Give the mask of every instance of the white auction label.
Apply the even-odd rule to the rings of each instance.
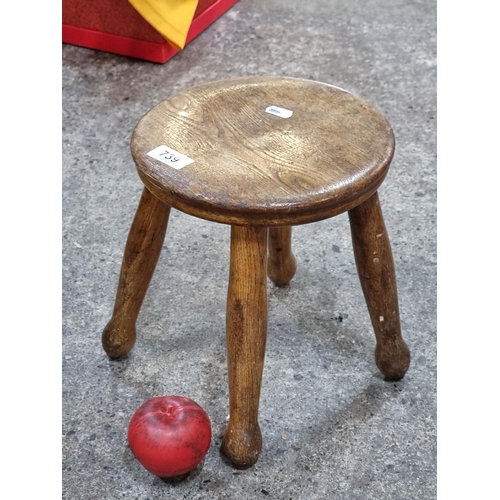
[[[264,110],[268,113],[273,114],[282,118],[288,118],[292,116],[293,112],[293,111],[282,108],[275,106],[270,106]]]
[[[147,155],[158,160],[163,163],[172,167],[178,170],[194,162],[194,160],[164,145],[162,145],[147,153]]]

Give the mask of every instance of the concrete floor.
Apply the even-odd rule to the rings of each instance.
[[[312,1],[242,0],[171,60],[161,65],[68,45],[63,45],[63,498],[68,499],[297,499],[435,499],[436,493],[436,4],[429,0],[318,0]],[[355,268],[346,214],[317,223],[295,228],[294,251],[300,266],[288,290],[269,285],[269,328],[260,415],[264,444],[258,463],[247,471],[236,471],[223,462],[218,454],[228,410],[224,323],[229,251],[229,228],[173,211],[162,254],[137,324],[138,340],[128,359],[110,362],[101,348],[100,334],[111,315],[125,241],[142,188],[129,152],[129,140],[135,123],[149,108],[179,90],[198,83],[232,76],[272,74],[315,79],[348,89],[379,106],[393,126],[398,149],[380,195],[396,264],[403,332],[412,353],[412,364],[403,382],[385,383],[374,364],[375,341]],[[182,483],[170,486],[149,473],[137,462],[127,445],[127,425],[134,411],[149,398],[169,394],[185,395],[197,401],[210,415],[214,438],[203,463]]]

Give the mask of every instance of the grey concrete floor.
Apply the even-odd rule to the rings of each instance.
[[[435,499],[436,493],[436,4],[426,0],[318,0],[312,1],[242,0],[171,60],[161,65],[68,45],[63,46],[63,499],[251,498],[298,499]],[[293,243],[299,269],[289,288],[280,290],[269,283],[269,330],[260,412],[264,445],[257,465],[245,471],[236,471],[220,460],[219,449],[228,411],[228,397],[224,331],[229,249],[229,228],[173,211],[162,253],[137,323],[138,340],[128,359],[110,362],[101,347],[100,334],[111,315],[125,241],[142,189],[128,147],[133,126],[148,109],[177,91],[198,83],[233,76],[270,74],[314,79],[340,86],[369,100],[383,111],[395,130],[397,149],[389,175],[379,192],[395,258],[403,332],[412,353],[412,363],[406,377],[398,383],[384,382],[373,361],[375,341],[355,268],[346,213],[330,220],[295,228]],[[184,395],[197,401],[209,413],[213,430],[213,442],[202,464],[182,483],[170,486],[146,471],[136,460],[127,445],[127,425],[134,411],[149,398],[170,394]]]

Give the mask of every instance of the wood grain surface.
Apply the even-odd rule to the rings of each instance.
[[[226,333],[228,364],[230,410],[230,419],[224,437],[222,450],[236,468],[248,468],[257,461],[262,445],[262,437],[258,421],[258,411],[262,376],[263,372],[267,332],[268,314],[266,265],[267,261],[267,229],[259,227],[232,226],[231,231],[230,270],[226,317]]]
[[[378,192],[362,204],[349,211],[349,217],[356,265],[377,341],[375,353],[376,363],[380,370],[388,380],[399,380],[405,375],[410,363],[410,353],[401,333],[399,310],[395,270],[391,248],[378,197]]]
[[[373,194],[385,177],[394,152],[394,138],[390,125],[380,112],[364,100],[334,86],[307,80],[276,77],[245,77],[202,84],[180,92],[160,103],[143,116],[135,128],[131,143],[131,149],[141,179],[156,196],[175,208],[199,217],[228,224],[273,226],[300,224],[326,218],[348,210]],[[190,165],[177,170],[146,154],[162,144],[194,160]],[[292,116],[285,118],[266,112],[268,106],[276,106],[292,111]]]
[[[268,247],[269,251],[267,269],[268,276],[276,285],[282,287],[287,285],[295,274],[297,267],[296,260],[292,252],[292,228],[289,226],[281,227],[270,227],[268,235]]]
[[[144,188],[133,222],[131,226],[125,248],[112,318],[104,329],[102,336],[103,347],[110,358],[120,358],[126,356],[132,348],[136,339],[136,321],[144,298],[159,257],[167,228],[170,208]]]

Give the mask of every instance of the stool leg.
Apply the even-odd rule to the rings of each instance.
[[[222,449],[234,467],[244,469],[250,467],[257,461],[262,445],[262,438],[258,420],[258,411],[261,385],[264,363],[267,328],[267,279],[266,274],[267,246],[267,228],[233,226],[231,233],[230,270],[227,309],[226,328],[228,363],[230,416],[229,423],[225,433]]]
[[[270,279],[278,286],[284,286],[288,284],[295,274],[297,266],[296,261],[291,248],[291,242],[292,230],[291,226],[286,226],[282,227],[269,227],[269,237],[268,241],[269,257],[267,268],[267,272]]]
[[[141,306],[160,254],[167,227],[170,208],[144,188],[139,205],[130,229],[124,253],[117,292],[113,314],[102,335],[102,342],[104,349],[110,358],[119,358],[128,354],[135,342],[136,334],[135,325]]]
[[[405,375],[410,363],[410,353],[401,333],[395,271],[391,249],[379,202],[377,192],[366,201],[349,211],[349,216],[355,257],[358,273],[369,311],[371,320],[376,336],[376,345],[375,356],[377,365],[387,380],[399,380]]]

